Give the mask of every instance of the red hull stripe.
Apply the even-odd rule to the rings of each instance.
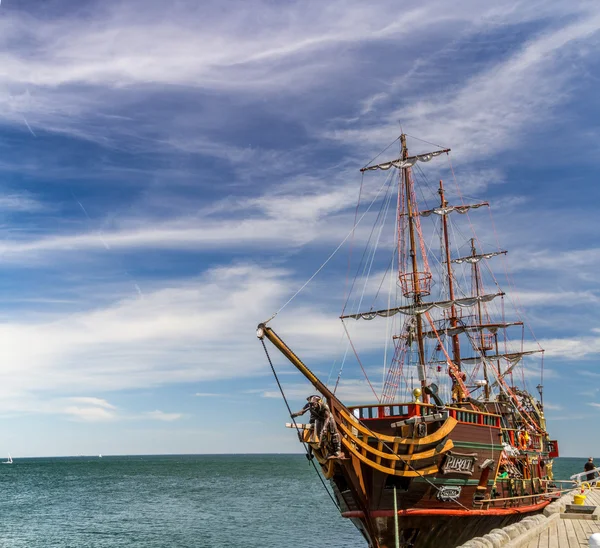
[[[499,516],[534,512],[540,510],[549,504],[552,501],[545,501],[538,504],[513,508],[496,508],[484,510],[420,509],[398,510],[398,516],[458,516],[462,517],[475,516]],[[394,516],[394,510],[377,510],[369,513],[370,517],[377,518],[385,518]],[[363,511],[349,511],[342,513],[342,518],[356,518],[361,519],[365,517]]]

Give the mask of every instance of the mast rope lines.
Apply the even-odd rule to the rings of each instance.
[[[301,436],[300,430],[294,417],[275,369],[265,344],[264,339],[260,339],[275,379],[292,421],[297,432],[299,438],[305,449],[308,460],[312,465],[329,497],[340,513],[341,509],[337,502],[332,496],[316,466],[313,459],[309,458],[309,451],[306,443]]]
[[[387,178],[367,208],[342,241],[323,263],[315,272],[276,312],[267,320],[263,322],[265,326],[271,321],[308,285],[320,272],[336,254],[350,237],[355,233],[355,229],[369,212],[379,197],[384,188],[388,185]]]

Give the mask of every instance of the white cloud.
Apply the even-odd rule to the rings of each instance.
[[[5,384],[7,390],[50,391],[88,391],[91,385],[98,392],[156,385],[232,377],[244,372],[249,375],[255,374],[264,365],[262,361],[248,360],[248,356],[260,356],[254,333],[254,324],[267,316],[283,293],[288,291],[282,272],[241,265],[236,267],[215,269],[195,280],[163,285],[162,289],[146,292],[143,297],[124,298],[103,307],[74,314],[66,313],[27,322],[5,321],[0,325],[0,332],[5,343],[0,350],[3,371],[9,380]],[[78,398],[71,402],[106,410],[102,417],[111,413],[105,401],[92,398]],[[86,411],[77,405],[70,412],[82,414]]]
[[[84,407],[78,406],[70,406],[63,409],[61,413],[68,415],[74,420],[86,422],[99,422],[112,421],[116,419],[115,413],[104,407],[98,407],[88,406]]]
[[[546,351],[547,358],[555,358],[568,359],[572,360],[577,359],[589,358],[600,354],[600,337],[580,336],[582,337],[571,337],[548,339],[542,339],[538,342]],[[579,374],[583,374],[580,370]]]
[[[519,304],[529,307],[542,306],[549,306],[565,308],[574,307],[579,307],[583,304],[596,303],[600,302],[600,297],[591,291],[577,291],[551,290],[550,288],[546,291],[519,291],[514,295],[511,291],[508,295],[515,298]]]
[[[0,196],[0,211],[5,212],[36,212],[41,211],[47,208],[47,206],[34,198],[33,196],[26,194],[13,194],[8,193]]]
[[[177,420],[183,417],[183,415],[179,413],[166,413],[159,410],[148,412],[143,415],[153,420],[169,422]]]
[[[70,397],[72,398],[67,398],[67,400],[76,404],[86,405],[104,408],[107,409],[114,410],[117,408],[105,400],[105,399],[93,397]]]

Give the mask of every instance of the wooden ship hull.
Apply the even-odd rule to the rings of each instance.
[[[364,536],[370,548],[393,548],[398,537],[399,546],[406,548],[453,548],[472,538],[517,521],[528,515],[538,513],[556,497],[552,482],[552,458],[557,455],[557,445],[541,433],[525,437],[510,425],[511,415],[502,415],[502,403],[487,404],[498,408],[499,414],[467,404],[443,406],[416,401],[400,403],[345,407],[300,360],[271,329],[260,325],[259,336],[268,338],[326,398],[341,437],[344,458],[334,458],[327,440],[321,440],[309,424],[288,423],[288,427],[297,428],[302,442],[311,448],[325,478],[329,481],[343,517],[351,520]],[[500,466],[513,468],[513,477],[499,478]]]
[[[500,427],[476,423],[500,421],[498,416],[450,408],[436,427],[422,438],[414,437],[413,427],[400,427],[405,437],[385,436],[378,434],[399,420],[408,420],[432,408],[409,404],[392,407],[408,408],[409,412],[404,418],[372,419],[373,427],[351,426],[352,421],[342,412],[338,423],[347,460],[326,462],[322,465],[342,509],[341,516],[352,520],[373,547],[393,547],[397,535],[402,546],[451,548],[494,529],[517,521],[528,514],[539,512],[549,503],[547,475],[539,472],[537,463],[548,459],[548,454],[530,447],[522,461],[537,464],[529,466],[530,477],[522,480],[495,480],[503,449],[502,440],[507,434]],[[474,422],[469,424],[455,420],[455,416]],[[366,408],[386,411],[387,406]]]

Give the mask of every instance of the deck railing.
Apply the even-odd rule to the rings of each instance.
[[[570,476],[570,480],[574,482],[577,487],[583,483],[587,483],[591,486],[595,486],[600,478],[600,466],[592,470],[583,472]],[[593,479],[587,479],[588,475],[590,475],[593,474]]]
[[[389,404],[381,404],[358,406],[350,406],[349,409],[356,418],[362,421],[391,418],[398,419],[404,419],[412,417],[416,415],[425,416],[437,413],[440,410],[436,406],[419,402],[413,402],[409,403]],[[470,424],[499,428],[501,427],[501,419],[499,415],[467,409],[451,407],[447,407],[446,409],[451,417],[456,419],[459,423]]]

